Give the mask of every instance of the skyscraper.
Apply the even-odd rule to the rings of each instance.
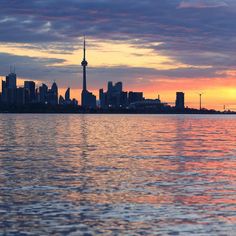
[[[176,101],[175,108],[178,110],[184,110],[185,106],[184,97],[184,93],[182,92],[176,92]]]
[[[35,93],[35,82],[33,81],[24,81],[25,97],[25,102],[28,103],[33,103],[31,102],[35,101],[36,94]]]
[[[25,89],[23,88],[17,88],[16,91],[17,96],[16,103],[17,106],[21,106],[25,104]]]
[[[58,103],[58,88],[56,83],[54,82],[51,87],[51,88],[48,92],[48,104],[53,105],[57,105]]]
[[[6,85],[6,81],[3,81],[2,79],[2,97],[1,101],[4,103],[8,102],[7,101],[7,96]]]
[[[66,101],[70,101],[70,88],[68,88],[65,93],[65,99]]]
[[[113,85],[114,84],[110,81],[109,80],[107,87],[107,91],[105,95],[105,103],[107,103],[103,106],[100,107],[105,108],[105,106],[111,108],[118,108],[125,107],[127,104],[127,93],[126,93],[122,91],[123,85],[122,87],[122,82],[118,82]],[[101,100],[100,98],[100,103],[102,104]]]
[[[86,60],[86,46],[85,37],[84,40],[83,57],[83,62],[82,60],[81,64],[83,68],[83,88],[81,96],[81,99],[82,107],[86,109],[96,108],[96,96],[95,96],[90,92],[87,89],[86,72],[86,68],[88,64],[88,62]]]
[[[46,84],[42,84],[39,88],[39,102],[43,104],[46,104],[47,102],[48,86]]]
[[[16,89],[17,85],[16,87],[16,74],[14,72],[10,72],[10,74],[6,76],[6,87],[9,89]]]
[[[136,92],[130,91],[128,95],[128,100],[129,104],[136,102],[139,102],[144,100],[143,96],[143,92]]]
[[[14,71],[13,73],[11,69],[9,76],[8,74],[6,77],[6,82],[5,87],[6,87],[5,91],[6,101],[8,104],[12,104],[11,105],[16,103],[17,97],[17,77]]]

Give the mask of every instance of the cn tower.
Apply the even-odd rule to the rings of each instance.
[[[81,63],[81,64],[83,68],[83,87],[81,95],[81,104],[84,109],[95,109],[96,107],[96,96],[95,96],[90,92],[87,89],[86,66],[87,68],[88,62],[86,60],[86,44],[85,37],[84,37],[83,54],[83,59]]]
[[[88,62],[86,60],[86,43],[85,38],[84,36],[84,41],[83,56],[83,62],[82,60],[81,64],[83,67],[83,91],[87,91],[86,78],[86,68],[88,64]]]

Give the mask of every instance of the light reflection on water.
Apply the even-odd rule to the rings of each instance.
[[[215,235],[220,234],[233,235],[236,229],[236,116],[126,115],[12,115],[2,114],[0,120],[0,234],[60,234],[78,235],[83,234],[127,234],[138,235],[142,234],[199,235]]]

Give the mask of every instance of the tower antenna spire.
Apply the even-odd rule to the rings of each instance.
[[[86,39],[84,34],[84,50],[83,48],[84,52],[84,56],[83,59],[86,60]]]

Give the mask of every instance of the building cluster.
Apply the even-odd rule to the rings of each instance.
[[[104,110],[113,109],[137,109],[141,110],[150,109],[154,109],[160,111],[166,111],[170,109],[169,105],[165,103],[162,103],[159,96],[157,99],[145,99],[143,96],[143,92],[132,92],[134,91],[127,92],[123,91],[123,87],[122,82],[118,82],[113,85],[113,82],[109,81],[107,87],[106,93],[103,88],[99,90],[99,106],[97,106],[96,100],[96,96],[87,90],[87,83],[86,68],[88,65],[86,58],[86,46],[84,38],[83,59],[81,65],[83,68],[83,89],[81,95],[81,104],[82,108],[87,109],[94,109],[99,108]],[[181,92],[177,92],[176,103],[175,109],[179,111],[184,110],[184,94]]]
[[[0,93],[0,101],[2,105],[8,105],[13,106],[11,105],[21,106],[29,104],[41,104],[55,106],[59,104],[62,105],[78,105],[78,103],[75,99],[71,100],[70,97],[70,88],[68,88],[65,94],[65,99],[61,95],[58,100],[58,85],[54,82],[50,88],[45,84],[43,84],[37,88],[34,81],[24,81],[24,87],[17,87],[17,76],[15,72],[11,71],[6,77],[6,81],[2,80],[2,93]]]
[[[107,92],[100,88],[99,93],[99,101],[96,101],[96,96],[87,90],[87,86],[86,69],[88,65],[86,58],[86,44],[84,38],[83,58],[81,65],[83,68],[83,87],[81,95],[81,106],[83,110],[100,109],[104,110],[115,109],[128,109],[148,111],[170,111],[174,109],[176,111],[184,111],[185,107],[184,102],[184,92],[176,92],[176,100],[175,107],[171,107],[166,103],[161,102],[159,94],[157,99],[145,99],[143,96],[143,92],[135,92],[131,91],[129,92],[123,91],[123,87],[122,82],[112,83],[114,82],[109,81],[107,87]],[[58,85],[54,82],[50,88],[45,84],[43,84],[37,88],[34,81],[24,81],[24,87],[17,87],[17,77],[15,71],[11,70],[9,75],[6,76],[6,80],[2,82],[2,92],[0,95],[0,103],[6,105],[16,105],[39,104],[54,106],[58,105],[65,106],[71,105],[74,107],[78,107],[78,102],[74,99],[70,100],[70,88],[67,89],[64,97],[58,95]]]
[[[82,108],[87,109],[92,109],[99,108],[104,110],[115,109],[127,109],[150,110],[150,109],[158,111],[168,111],[172,108],[167,104],[161,102],[159,95],[157,99],[145,99],[143,96],[143,92],[135,92],[131,91],[129,92],[123,91],[123,87],[122,82],[118,82],[113,85],[113,82],[109,81],[107,87],[106,93],[103,88],[99,90],[99,101],[97,106],[96,100],[96,96],[87,90],[86,68],[88,65],[86,58],[86,46],[84,38],[83,59],[81,65],[83,68],[83,89],[81,95],[81,104]],[[184,104],[184,93],[180,92],[177,92],[176,97],[176,101],[175,110],[179,111],[183,111],[185,109]]]
[[[143,96],[143,92],[134,92],[132,91],[128,92],[124,92],[122,88],[122,82],[118,82],[114,84],[110,81],[109,81],[107,86],[107,90],[105,93],[103,89],[99,89],[99,107],[102,109],[143,109],[141,110],[148,109],[155,109],[164,111],[171,108],[170,107],[167,103],[165,103],[161,102],[159,94],[157,99],[145,99]],[[182,111],[185,109],[184,100],[184,93],[182,92],[177,92],[176,94],[176,98],[175,109],[178,111]]]
[[[103,89],[100,89],[99,92],[99,100],[100,108],[104,109],[113,108],[126,108],[131,104],[136,102],[140,102],[144,100],[143,93],[141,92],[124,92],[122,87],[122,82],[118,82],[113,85],[113,84],[110,80],[108,83],[107,90],[105,93]]]

